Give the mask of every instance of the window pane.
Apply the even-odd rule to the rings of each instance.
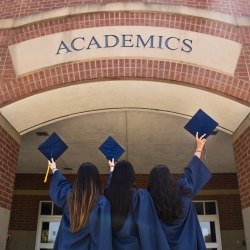
[[[51,215],[52,207],[52,202],[42,202],[41,207],[41,215]]]
[[[59,207],[54,204],[53,215],[63,215],[63,209]]]
[[[203,202],[194,202],[194,204],[196,211],[197,215],[204,215],[204,213]]]
[[[216,241],[215,223],[216,222],[210,221],[208,222],[200,222],[200,224],[202,231],[203,237],[206,243],[215,243]]]
[[[57,233],[59,228],[60,222],[43,222],[42,225],[41,239],[41,243],[54,243],[56,238]]]
[[[215,202],[205,202],[205,207],[206,215],[212,215],[216,214],[216,206]]]

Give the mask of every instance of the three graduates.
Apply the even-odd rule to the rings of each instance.
[[[57,169],[54,161],[50,162],[50,167],[53,173],[49,191],[52,201],[64,211],[54,247],[55,250],[81,249],[92,250],[175,250],[191,249],[196,250],[206,250],[202,233],[192,200],[199,191],[211,178],[211,174],[199,158],[206,140],[203,135],[199,138],[197,132],[196,136],[197,148],[191,161],[185,170],[182,178],[178,180],[177,185],[174,184],[171,174],[166,166],[160,165],[153,168],[150,174],[147,190],[137,188],[134,169],[131,163],[123,160],[116,163],[109,161],[110,175],[104,197],[101,192],[101,185],[100,176],[97,167],[91,163],[84,163],[79,167],[75,182],[73,187]]]

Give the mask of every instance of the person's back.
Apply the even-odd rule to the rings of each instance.
[[[110,205],[106,198],[101,193],[101,186],[99,173],[97,168],[92,163],[86,163],[81,165],[78,171],[74,187],[71,185],[59,171],[55,171],[50,184],[50,190],[49,190],[52,201],[59,207],[63,208],[63,214],[62,218],[54,246],[54,250],[78,250],[82,249],[91,250],[112,250],[112,237],[111,228]]]
[[[105,195],[109,201],[111,206],[111,217],[113,233],[113,250],[150,250],[154,249],[161,250],[168,250],[169,248],[166,238],[157,217],[153,202],[147,190],[141,189],[137,189],[135,183],[135,174],[132,164],[126,161],[121,161],[116,164],[113,172],[110,173],[109,184],[106,190]]]
[[[152,197],[167,240],[171,250],[183,250],[187,249],[198,250],[205,250],[206,248],[202,233],[196,212],[192,199],[211,178],[211,173],[202,162],[199,158],[203,146],[206,140],[201,138],[196,137],[197,141],[197,149],[191,161],[188,166],[184,171],[183,177],[178,180],[176,185],[174,185],[172,177],[167,167],[163,165],[156,166],[152,170],[149,177],[148,190]]]

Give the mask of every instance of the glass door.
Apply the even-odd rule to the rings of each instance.
[[[56,237],[59,227],[61,219],[62,218],[58,218],[44,217],[42,219],[41,217],[38,223],[37,237],[36,240],[36,250],[52,250],[53,248]]]
[[[49,201],[42,201],[44,202],[40,202],[40,207],[39,212],[37,229],[36,242],[36,250],[52,250],[54,245],[60,224],[62,212],[62,210]]]
[[[217,203],[214,201],[201,201],[197,202],[195,201],[194,203],[198,217],[200,224],[204,240],[206,245],[206,249],[209,250],[222,250],[221,243],[221,239],[219,221],[218,211],[217,207]]]
[[[218,219],[214,216],[208,216],[202,217],[204,216],[199,216],[200,225],[202,230],[202,232],[205,242],[207,250],[221,250],[220,234],[218,225],[217,220]]]

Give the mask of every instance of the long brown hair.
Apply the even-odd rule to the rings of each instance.
[[[184,213],[181,200],[180,195],[185,195],[189,196],[191,191],[179,187],[174,184],[173,178],[168,168],[164,165],[158,165],[153,168],[150,173],[149,178],[147,189],[151,196],[153,200],[159,219],[170,224],[175,224],[177,221]]]
[[[136,180],[134,168],[130,162],[124,160],[117,162],[114,169],[110,185],[108,189],[105,193],[106,197],[110,203],[111,207],[111,217],[112,227],[113,231],[117,231],[121,229],[124,223],[129,212],[133,215],[134,211],[133,204],[133,200],[134,194],[137,190],[136,185]]]
[[[70,224],[71,232],[77,232],[87,221],[89,217],[92,210],[101,194],[101,182],[99,172],[97,168],[94,164],[88,162],[82,164],[79,168],[77,173],[76,178],[72,192],[69,195],[68,204],[70,216]]]

